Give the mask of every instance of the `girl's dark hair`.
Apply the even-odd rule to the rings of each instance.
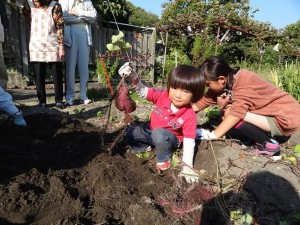
[[[167,86],[167,88],[168,92],[170,88],[179,88],[187,90],[191,92],[193,96],[192,97],[191,102],[193,103],[198,101],[203,95],[205,87],[205,79],[202,73],[200,73],[200,70],[193,66],[187,65],[179,65],[172,70],[168,77]]]
[[[41,6],[49,6],[52,1],[53,0],[37,0],[37,2],[39,2]],[[54,0],[54,1],[55,1],[56,0]]]
[[[206,80],[209,80],[214,81],[218,80],[220,76],[228,77],[227,87],[225,88],[231,89],[233,80],[233,75],[237,73],[238,72],[240,68],[238,67],[231,68],[228,64],[222,57],[216,56],[212,56],[210,57],[209,57],[204,61],[200,67],[200,71],[204,76]]]

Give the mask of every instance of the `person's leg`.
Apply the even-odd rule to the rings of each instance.
[[[247,112],[245,117],[244,120],[244,121],[252,124],[257,127],[258,127],[267,132],[270,132],[271,130],[269,123],[266,116],[259,115],[249,112]]]
[[[12,97],[7,91],[6,93],[2,87],[0,87],[0,109],[4,111],[9,115],[12,115],[18,112],[19,111],[13,102]]]
[[[63,78],[62,71],[62,62],[51,62],[53,63],[49,63],[51,67],[53,76],[54,87],[55,91],[55,102],[57,103],[61,103],[63,100],[63,81],[62,76]]]
[[[287,141],[290,137],[291,136],[285,136],[280,130],[277,126],[273,117],[270,117],[258,115],[250,112],[247,112],[244,121],[248,122],[254,125],[255,126],[260,128],[267,133],[270,133],[272,137],[274,137],[279,143],[283,143]]]
[[[76,36],[75,29],[71,28],[72,43],[71,47],[65,45],[65,55],[66,75],[66,102],[67,104],[73,102],[74,104],[75,94],[75,72],[77,60],[78,52],[78,45]]]
[[[36,88],[38,100],[40,105],[42,104],[46,104],[46,94],[45,85],[46,67],[46,63],[44,62],[33,62],[32,64],[34,69],[36,84]]]
[[[27,124],[23,117],[22,113],[20,112],[13,102],[12,97],[9,93],[5,92],[0,86],[0,109],[4,111],[10,116],[11,116],[15,125],[22,126],[27,126]]]
[[[165,162],[170,161],[171,158],[174,150],[178,146],[179,142],[176,136],[171,132],[163,128],[159,128],[152,130],[151,137],[153,142],[155,146],[156,155],[156,159],[158,163],[162,163]]]
[[[78,40],[77,40],[80,47],[79,48],[78,53],[78,57],[77,61],[79,74],[80,78],[80,99],[84,101],[84,100],[88,100],[87,93],[87,85],[89,77],[89,70],[88,66],[89,64],[89,60],[90,48],[88,44],[87,35],[86,31],[80,30],[80,32],[78,32]]]
[[[7,89],[8,76],[6,68],[4,61],[3,50],[2,46],[2,42],[0,42],[0,87],[4,88],[2,89],[5,90]]]
[[[272,155],[279,151],[280,150],[280,146],[278,142],[274,139],[271,138],[265,131],[258,127],[250,123],[244,121],[240,121],[235,127],[236,131],[242,136],[247,138],[247,139],[252,141],[256,143],[255,146],[255,150],[257,153],[264,154]]]
[[[151,137],[151,131],[148,125],[146,124],[142,125],[134,126],[128,126],[126,130],[125,137],[125,139],[130,146],[131,150],[135,153],[141,153],[147,151],[147,148],[153,144]]]

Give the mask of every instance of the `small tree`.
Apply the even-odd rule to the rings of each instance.
[[[132,3],[128,2],[127,3],[130,11],[129,22],[131,24],[133,24],[139,26],[148,26],[153,27],[157,22],[158,24],[159,20],[158,16],[139,7],[134,6]]]
[[[278,33],[275,28],[271,27],[269,23],[259,23],[253,19],[253,15],[257,10],[251,11],[249,4],[249,0],[231,1],[219,1],[179,0],[171,1],[163,5],[165,8],[158,30],[163,30],[167,29],[170,34],[180,36],[185,35],[194,39],[192,53],[194,60],[194,64],[198,65],[209,55],[228,55],[230,61],[238,57],[239,60],[252,57],[259,53],[259,47],[256,43],[265,43],[273,40],[278,37]],[[231,55],[227,54],[228,51],[238,53],[238,55]],[[242,46],[251,46],[251,51]]]

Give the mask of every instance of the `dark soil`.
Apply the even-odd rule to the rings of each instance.
[[[200,172],[201,183],[192,185],[186,184],[178,175],[180,167],[174,167],[159,175],[155,168],[154,152],[149,158],[139,159],[129,151],[126,144],[121,140],[112,149],[112,144],[122,132],[122,114],[117,114],[117,120],[110,123],[109,127],[104,133],[105,117],[96,117],[96,112],[106,107],[95,104],[84,113],[70,114],[77,106],[62,110],[52,109],[38,110],[34,107],[25,107],[23,111],[29,127],[23,128],[17,127],[7,120],[1,122],[0,149],[0,224],[68,225],[81,224],[101,224],[105,225],[122,224],[146,225],[195,224],[209,225],[242,224],[237,221],[233,223],[229,218],[229,212],[239,210],[240,214],[251,214],[254,219],[252,224],[276,225],[281,221],[291,225],[300,223],[294,216],[300,210],[299,189],[299,165],[292,166],[284,162],[270,162],[269,157],[249,155],[237,142],[218,141],[211,143],[201,143],[197,149],[195,165]],[[144,115],[149,106],[144,106],[135,115]],[[294,147],[295,141],[283,148],[287,153]],[[217,164],[221,171],[217,172]],[[214,153],[219,160],[214,159]],[[112,110],[112,115],[117,113]]]

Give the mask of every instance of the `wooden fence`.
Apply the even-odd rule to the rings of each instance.
[[[112,59],[120,58],[120,63],[124,63],[129,58],[133,61],[137,62],[138,69],[142,69],[147,71],[150,73],[142,73],[148,76],[143,78],[153,84],[154,80],[155,43],[156,37],[156,32],[155,28],[134,26],[126,24],[111,22],[96,21],[98,22],[92,26],[93,40],[93,46],[91,46],[90,57],[90,63],[91,67],[95,65],[99,56]],[[20,85],[22,87],[34,82],[32,71],[29,61],[29,53],[28,49],[30,29],[23,18],[22,11],[22,7],[25,0],[19,0],[13,1],[7,0],[7,8],[10,24],[7,34],[7,39],[4,45],[3,44],[5,58],[12,59],[14,66]],[[111,36],[119,33],[118,28],[125,33],[124,41],[131,43],[132,47],[131,51],[117,55],[109,55],[106,50],[106,44],[111,42]]]

